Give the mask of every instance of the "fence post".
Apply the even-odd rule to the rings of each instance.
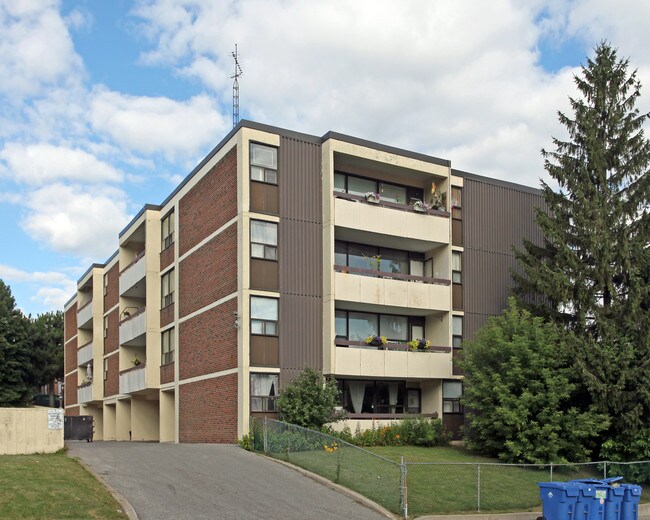
[[[264,453],[268,453],[268,449],[267,428],[267,418],[265,415],[264,419],[263,428],[263,441]]]
[[[604,461],[603,468],[603,478],[606,479],[607,477],[607,461]]]
[[[400,463],[400,473],[401,477],[400,488],[400,506],[403,513],[405,519],[408,518],[408,510],[407,487],[407,470],[406,465],[404,461],[404,457],[402,455]]]
[[[338,442],[336,444],[337,459],[337,463],[336,478],[335,482],[338,483],[340,478],[341,457],[342,444]]]
[[[553,464],[551,464],[550,467],[550,482],[553,482]]]
[[[477,464],[477,511],[480,512],[480,499],[481,495],[480,478],[480,464]]]

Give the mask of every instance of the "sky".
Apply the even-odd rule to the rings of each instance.
[[[569,96],[576,95],[573,79],[599,42],[607,39],[627,59],[644,86],[638,108],[650,111],[650,3],[633,0],[353,0],[0,0],[0,278],[10,286],[19,308],[31,315],[60,309],[75,292],[77,280],[93,262],[102,263],[117,249],[118,234],[144,204],[159,204],[232,127],[232,53],[237,43],[243,72],[240,82],[240,118],[320,136],[330,130],[450,160],[454,168],[539,188],[540,178],[550,183],[539,150],[552,148],[551,138],[565,136],[557,120],[557,110],[569,113]]]

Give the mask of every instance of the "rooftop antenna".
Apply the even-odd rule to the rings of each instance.
[[[235,43],[235,51],[230,54],[234,60],[234,75],[230,78],[234,78],[233,87],[233,128],[237,125],[239,121],[239,84],[238,79],[243,73],[242,69],[238,60],[239,56],[237,46]]]

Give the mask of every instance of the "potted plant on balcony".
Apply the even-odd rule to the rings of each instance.
[[[409,346],[411,351],[427,351],[431,345],[429,341],[423,338],[419,339],[415,339],[409,342],[408,343]]]
[[[438,210],[446,210],[446,192],[440,192],[438,191],[435,183],[432,183],[431,190],[430,204],[430,208]]]
[[[136,357],[132,360],[132,364],[135,366],[139,366],[141,363],[141,361]]]
[[[426,213],[427,212],[431,209],[430,205],[420,200],[415,200],[413,203],[413,207],[414,211],[418,212],[422,212]]]
[[[381,199],[381,195],[379,193],[375,192],[369,192],[365,193],[366,201],[370,203],[377,204],[379,203]]]
[[[381,346],[385,345],[388,341],[386,337],[384,336],[370,335],[365,339],[365,343],[371,346]]]

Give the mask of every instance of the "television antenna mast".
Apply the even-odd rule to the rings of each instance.
[[[239,62],[239,56],[238,51],[237,44],[235,44],[235,51],[231,53],[231,55],[234,61],[234,75],[230,78],[234,78],[233,87],[233,128],[237,125],[239,121],[239,83],[238,79],[243,73],[241,66]]]

